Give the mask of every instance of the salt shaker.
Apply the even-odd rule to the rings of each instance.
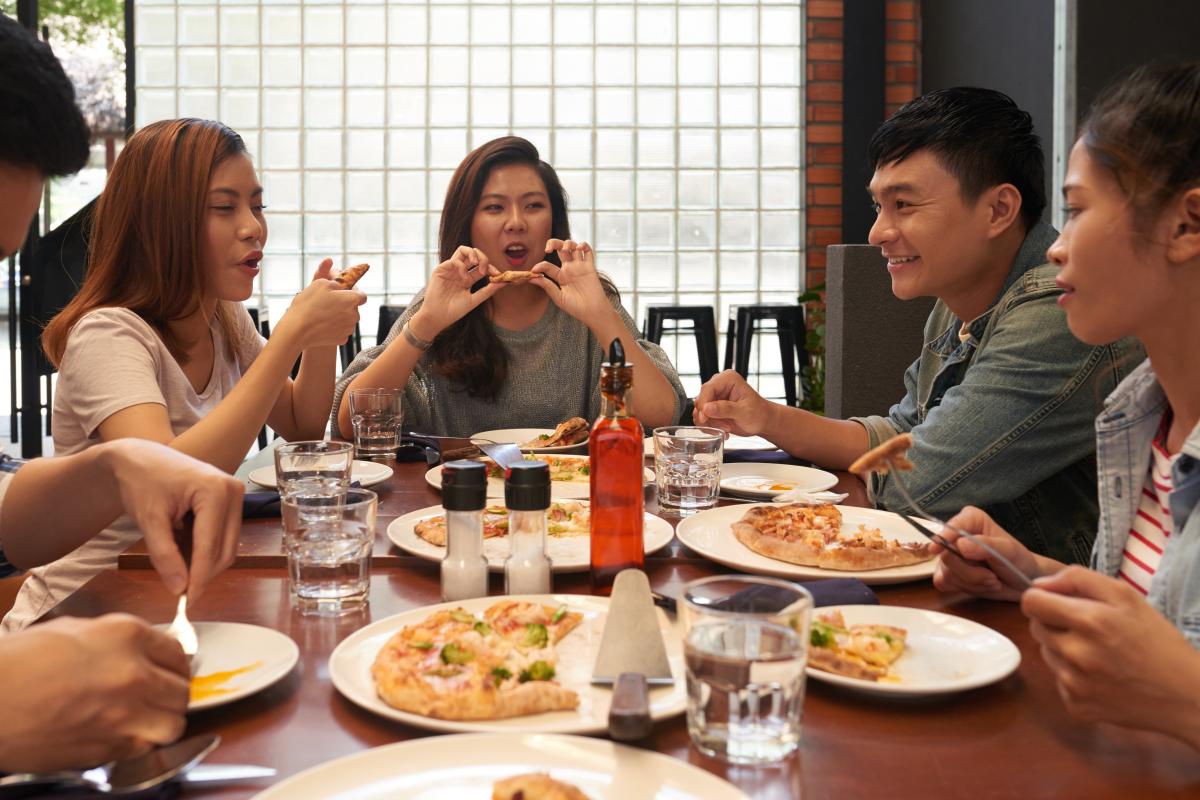
[[[551,592],[551,562],[545,552],[547,525],[546,516],[550,503],[550,477],[548,464],[541,461],[529,461],[510,466],[506,471],[505,490],[506,504],[509,510],[509,535],[511,554],[505,562],[505,593],[510,594],[545,594]]]
[[[488,563],[483,551],[483,526],[482,515],[486,502],[487,468],[482,462],[461,460],[447,463],[442,467],[442,489],[447,529],[447,553],[441,563],[441,591],[443,602],[486,596],[488,592]]]

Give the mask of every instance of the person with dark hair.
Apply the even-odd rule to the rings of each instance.
[[[1070,330],[1084,342],[1102,344],[1132,335],[1144,345],[1148,358],[1109,396],[1095,424],[1100,477],[1101,517],[1090,570],[1033,554],[979,508],[965,508],[951,523],[984,539],[1036,581],[1030,590],[974,543],[951,532],[947,536],[970,562],[943,552],[933,580],[940,589],[1020,602],[1068,710],[1082,718],[1161,732],[1200,749],[1200,714],[1195,687],[1200,683],[1200,411],[1200,372],[1193,349],[1200,340],[1200,123],[1200,62],[1144,66],[1108,89],[1094,102],[1072,151],[1063,191],[1068,220],[1050,252]]]
[[[407,427],[440,435],[469,436],[489,428],[552,427],[572,417],[596,418],[600,411],[599,370],[609,342],[619,338],[634,369],[633,409],[646,428],[675,424],[686,397],[677,375],[661,347],[641,339],[612,282],[597,272],[592,247],[570,240],[566,195],[555,172],[529,141],[511,136],[490,141],[469,154],[452,177],[445,200],[439,236],[441,262],[382,343],[361,353],[339,379],[332,414],[333,428],[352,438],[348,389],[360,387],[403,387],[403,415]]]
[[[743,434],[761,434],[795,456],[842,470],[867,451],[899,433],[911,433],[913,471],[904,480],[916,501],[934,514],[949,516],[968,504],[983,506],[1034,551],[1065,562],[1085,562],[1091,549],[1097,516],[1094,447],[1090,426],[1104,396],[1118,383],[1137,348],[1129,339],[1093,346],[1072,337],[1056,301],[1063,291],[1054,282],[1055,267],[1043,263],[1055,232],[1040,219],[1045,205],[1043,155],[1029,115],[1004,94],[986,89],[956,88],[927,93],[905,105],[875,132],[868,151],[875,171],[868,187],[878,215],[868,240],[882,248],[894,293],[900,300],[932,295],[938,299],[927,321],[922,351],[904,375],[905,397],[885,415],[837,421],[765,401],[731,370],[713,377],[697,398],[694,420]],[[867,486],[877,505],[909,510],[891,477],[884,474]]]
[[[43,563],[75,548],[125,512],[144,533],[152,561],[170,591],[198,596],[212,577],[232,562],[240,529],[242,482],[219,470],[159,444],[134,439],[102,444],[75,455],[25,462],[0,455],[0,578]],[[27,631],[0,637],[0,683],[7,693],[6,723],[0,731],[0,772],[37,772],[83,767],[131,755],[177,739],[184,729],[188,694],[188,665],[178,643],[133,616],[112,614],[94,620],[58,619]],[[73,88],[51,50],[9,17],[0,14],[0,260],[18,252],[36,212],[46,178],[74,173],[87,162],[90,135],[74,102]],[[173,526],[188,512],[194,513],[194,547],[190,569],[176,547]]]

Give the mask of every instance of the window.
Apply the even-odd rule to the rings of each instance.
[[[136,15],[137,124],[179,116],[219,118],[244,135],[266,189],[270,235],[258,291],[276,320],[320,259],[328,255],[343,264],[368,261],[374,266],[360,285],[372,298],[364,309],[363,332],[369,340],[375,329],[374,309],[382,302],[403,303],[422,287],[437,258],[437,228],[448,177],[471,148],[511,132],[529,138],[559,173],[570,196],[572,235],[595,244],[600,268],[614,278],[639,325],[650,303],[714,304],[722,321],[730,303],[795,300],[802,282],[801,11],[798,0],[751,2],[393,2],[389,3],[195,2],[141,0]],[[698,387],[695,348],[664,340],[690,391]],[[762,369],[778,372],[778,348],[764,347]]]

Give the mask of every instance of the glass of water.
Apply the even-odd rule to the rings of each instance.
[[[660,507],[687,514],[714,507],[718,500],[723,456],[724,432],[715,428],[688,426],[672,426],[653,429],[655,469]]]
[[[685,638],[688,731],[694,744],[704,754],[738,764],[758,764],[780,761],[797,749],[800,739],[808,639],[813,603],[811,594],[800,585],[787,581],[755,576],[727,575],[710,577],[685,584],[680,609]]]
[[[293,606],[306,613],[342,613],[356,610],[367,605],[370,580],[370,559],[375,537],[378,501],[375,492],[352,488],[339,495],[299,490],[283,497],[281,503],[290,592]]]
[[[394,460],[399,447],[402,418],[401,390],[382,388],[351,389],[349,403],[354,434],[354,441],[357,458]]]
[[[301,441],[282,444],[277,447],[274,452],[277,487],[282,497],[301,489],[309,493],[337,494],[346,490],[351,482],[353,449],[349,443],[328,441]]]

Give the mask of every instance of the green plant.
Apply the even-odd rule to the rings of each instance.
[[[825,384],[825,305],[824,298],[825,284],[822,283],[812,287],[798,297],[798,302],[805,307],[806,333],[805,344],[808,355],[808,363],[801,366],[801,386],[802,396],[800,404],[802,408],[820,414],[824,414]]]

